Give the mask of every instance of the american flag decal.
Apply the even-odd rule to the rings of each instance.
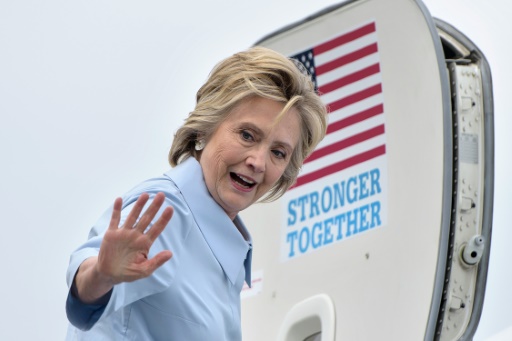
[[[303,64],[309,72],[322,99],[329,109],[328,126],[327,135],[307,159],[292,189],[386,154],[384,110],[376,27],[375,22],[370,22],[319,44],[310,49],[292,56]]]

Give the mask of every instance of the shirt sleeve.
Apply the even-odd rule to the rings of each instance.
[[[90,232],[88,241],[72,253],[68,267],[67,276],[67,282],[69,289],[68,295],[66,301],[66,314],[69,322],[77,328],[84,331],[89,330],[101,317],[110,299],[112,290],[104,296],[95,304],[87,304],[82,302],[76,295],[75,277],[79,267],[85,259],[98,255],[103,233],[97,230],[106,223],[109,224],[111,213],[111,207],[101,217]]]
[[[165,202],[153,220],[154,223],[159,218],[165,207],[170,205],[174,207],[174,214],[169,224],[153,244],[148,255],[149,259],[162,250],[170,250],[174,253],[172,259],[156,270],[151,276],[132,282],[118,284],[96,304],[86,304],[80,301],[73,293],[75,276],[81,263],[87,258],[98,255],[102,239],[105,231],[109,225],[111,216],[112,208],[106,211],[91,230],[88,241],[76,250],[71,256],[67,274],[67,284],[70,289],[66,301],[66,311],[69,322],[79,329],[84,330],[90,330],[98,320],[111,314],[144,297],[164,291],[172,284],[179,265],[179,255],[188,234],[187,225],[184,220],[187,213],[182,201],[176,193],[164,192],[166,196]],[[145,208],[147,208],[156,194],[162,191],[160,187],[153,191],[145,187],[145,190],[123,198],[124,205],[121,218],[121,224],[125,220],[138,196],[144,191],[151,196]]]
[[[66,312],[68,320],[76,327],[81,330],[86,331],[92,328],[93,325],[100,319],[110,299],[112,293],[112,289],[94,304],[86,304],[76,297],[76,289],[74,281],[68,293],[68,296],[66,302]]]

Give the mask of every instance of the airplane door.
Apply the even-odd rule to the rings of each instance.
[[[242,290],[242,324],[244,340],[330,341],[337,340],[445,340],[470,339],[476,330],[483,303],[491,236],[493,181],[493,115],[490,71],[483,55],[467,38],[446,23],[433,19],[419,0],[362,0],[348,1],[320,12],[268,36],[257,43],[298,59],[309,72],[330,112],[328,134],[305,163],[295,185],[281,199],[269,204],[254,205],[241,214],[251,231],[254,242],[252,285]]]

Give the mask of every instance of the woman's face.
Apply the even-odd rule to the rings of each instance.
[[[242,210],[254,203],[270,190],[282,175],[299,140],[300,130],[300,119],[296,109],[292,108],[277,122],[277,117],[285,105],[272,100],[259,97],[255,97],[241,102],[217,128],[201,153],[199,160],[204,174],[206,185],[211,195],[232,219]]]

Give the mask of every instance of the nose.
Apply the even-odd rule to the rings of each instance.
[[[251,151],[246,159],[246,163],[249,167],[253,169],[254,172],[259,173],[264,172],[266,168],[266,158],[267,156],[265,151],[264,148],[256,148],[252,150]]]

